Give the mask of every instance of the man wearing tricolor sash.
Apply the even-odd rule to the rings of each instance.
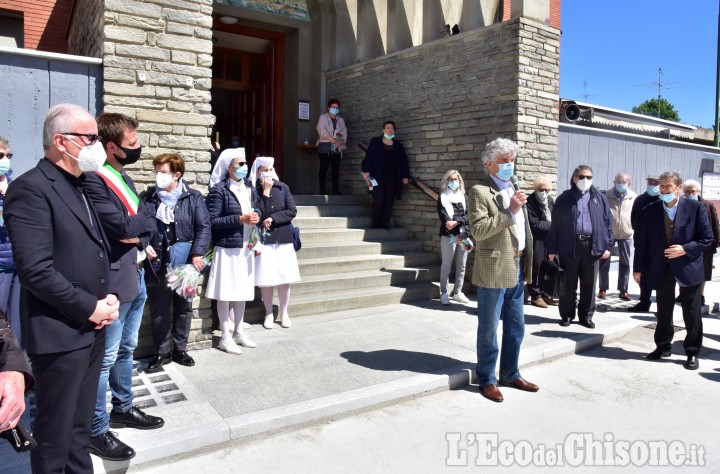
[[[132,382],[133,354],[138,342],[138,334],[146,298],[146,293],[142,262],[152,250],[148,245],[155,228],[154,216],[145,215],[138,207],[139,199],[133,182],[123,167],[134,164],[141,156],[141,146],[137,135],[138,121],[128,116],[116,113],[104,113],[97,118],[99,134],[107,156],[106,164],[96,172],[86,173],[86,188],[98,211],[103,228],[110,242],[111,253],[110,280],[110,292],[116,294],[120,303],[119,318],[107,332],[105,349],[95,406],[90,452],[104,459],[118,461],[130,459],[135,455],[135,451],[116,437],[108,428],[130,427],[140,429],[161,428],[164,424],[164,419],[146,414],[133,404]],[[108,381],[112,395],[112,410],[108,416],[106,407],[106,396]]]

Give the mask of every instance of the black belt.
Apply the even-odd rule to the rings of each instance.
[[[582,241],[580,242],[588,241],[592,239],[592,235],[578,234],[576,236],[577,240]]]

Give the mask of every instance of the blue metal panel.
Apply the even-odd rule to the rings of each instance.
[[[67,102],[86,107],[95,116],[102,108],[102,66],[50,57],[39,57],[11,53],[2,51],[0,55],[0,72],[4,80],[0,83],[0,97],[5,98],[4,117],[0,121],[0,135],[8,139],[14,154],[12,166],[14,175],[17,176],[31,168],[44,156],[42,144],[42,130],[44,119],[51,105]]]

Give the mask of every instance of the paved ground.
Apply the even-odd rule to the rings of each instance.
[[[165,418],[166,426],[160,430],[142,431],[127,429],[117,430],[120,438],[135,448],[138,454],[130,463],[104,462],[95,457],[95,472],[133,471],[150,462],[166,462],[186,453],[265,436],[289,429],[355,414],[422,395],[468,385],[471,381],[475,358],[476,304],[442,306],[437,299],[403,304],[295,318],[291,329],[276,328],[269,331],[258,325],[249,330],[258,347],[235,357],[214,349],[193,352],[197,365],[190,369],[173,364],[156,374],[144,374],[145,360],[138,363],[138,375],[134,378],[136,402],[150,413]],[[522,373],[544,385],[542,395],[553,391],[552,376],[546,379],[534,375],[538,364],[610,343],[654,321],[654,315],[629,313],[624,309],[633,304],[622,301],[614,291],[600,304],[595,319],[597,329],[589,330],[575,324],[567,328],[559,327],[556,308],[541,309],[526,305],[526,336],[521,354]],[[0,472],[29,472],[27,457],[16,455],[3,446],[0,450]],[[502,408],[479,403],[479,413],[524,407],[525,403],[512,403],[513,399],[524,400],[525,393],[508,394]],[[720,282],[710,282],[706,290],[707,300],[714,309],[720,299]],[[551,412],[564,407],[568,413],[573,407],[571,397],[566,406],[556,403]],[[409,435],[401,430],[393,432],[393,439],[401,439]],[[571,386],[575,372],[563,371]],[[463,395],[478,403],[472,390]],[[543,412],[550,409],[541,403],[534,408]],[[594,372],[582,369],[577,374],[592,376]],[[527,400],[544,401],[548,398],[537,396]],[[638,290],[633,284],[629,291],[637,296]],[[603,385],[605,377],[600,376],[595,384]],[[614,417],[619,423],[628,421],[623,417]],[[611,269],[611,282],[615,281],[615,272]],[[679,305],[675,315],[680,322]]]

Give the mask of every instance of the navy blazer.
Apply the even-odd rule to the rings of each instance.
[[[43,158],[37,165],[10,184],[5,200],[4,215],[12,244],[17,271],[21,286],[21,298],[20,307],[23,341],[28,354],[42,354],[70,351],[89,346],[95,342],[94,324],[88,320],[96,309],[97,302],[108,295],[110,250],[97,213],[91,200],[86,197],[87,208],[71,183],[59,168],[48,160]],[[88,212],[92,217],[91,225]]]
[[[132,302],[138,295],[137,265],[137,250],[146,248],[150,241],[156,226],[154,215],[143,215],[143,206],[139,206],[136,214],[131,217],[119,197],[110,189],[102,178],[96,172],[85,173],[86,179],[83,186],[92,200],[100,217],[103,228],[110,242],[111,253],[110,274],[110,292],[116,294],[121,303]],[[132,179],[123,173],[125,181],[133,192],[137,193]],[[130,244],[119,241],[136,237],[140,238],[141,244]]]
[[[382,137],[375,137],[371,140],[367,149],[365,157],[362,162],[362,172],[366,172],[378,182],[379,186],[375,187],[371,193],[374,196],[379,196],[383,192],[379,189],[383,185],[384,175],[384,170],[383,165],[385,154],[385,146]],[[393,138],[395,171],[395,195],[396,199],[400,200],[402,191],[402,179],[406,178],[410,180],[409,162],[404,147],[400,141]]]
[[[705,208],[701,202],[682,198],[678,200],[673,232],[669,243],[666,238],[664,219],[665,210],[662,201],[657,201],[645,207],[637,217],[634,236],[635,255],[633,265],[633,271],[647,277],[650,288],[656,289],[660,286],[667,262],[680,286],[687,287],[701,284],[704,280],[703,251],[713,243],[713,237]],[[671,245],[681,245],[687,254],[674,259],[665,259],[664,250]]]

